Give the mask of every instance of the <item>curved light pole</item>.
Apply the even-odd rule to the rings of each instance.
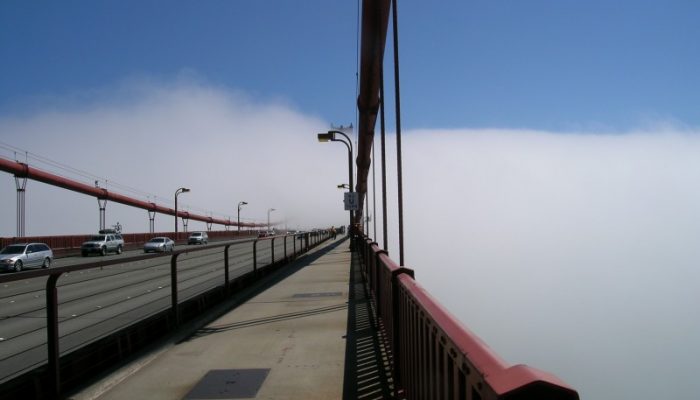
[[[182,193],[185,193],[190,191],[190,189],[182,187],[178,189],[177,189],[175,193],[175,240],[179,239],[178,238],[178,219],[177,221],[178,215],[178,195]]]
[[[277,210],[273,208],[269,208],[267,214],[267,231],[269,234],[270,230],[270,214],[272,211],[276,211]]]
[[[348,151],[348,161],[349,183],[349,191],[352,192],[354,184],[353,183],[353,170],[352,165],[353,151],[352,142],[348,136],[344,133],[338,130],[330,130],[325,133],[319,133],[317,136],[319,142],[324,142],[333,141],[340,142],[344,143],[347,147]],[[353,210],[349,210],[350,222],[349,229],[351,229],[353,222]],[[340,139],[338,139],[334,136],[337,134],[342,135],[347,141]]]
[[[244,201],[242,201],[238,203],[238,231],[240,234],[240,212],[243,205],[247,205],[248,203]]]

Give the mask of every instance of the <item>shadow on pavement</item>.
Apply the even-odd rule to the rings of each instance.
[[[345,370],[343,393],[343,400],[358,399],[391,399],[393,388],[389,357],[383,344],[382,332],[377,327],[376,316],[369,292],[361,274],[359,257],[353,252],[350,280],[346,345]]]
[[[271,317],[239,322],[231,325],[207,328],[207,325],[242,304],[268,289],[283,281],[297,272],[313,263],[336,248],[346,243],[347,236],[325,245],[321,244],[322,248],[317,248],[293,261],[288,265],[263,278],[249,287],[243,288],[231,298],[209,312],[201,319],[191,324],[193,328],[188,335],[176,343],[181,343],[214,333],[283,320],[342,310],[348,306],[344,303],[340,305],[321,308],[298,313],[285,314]]]

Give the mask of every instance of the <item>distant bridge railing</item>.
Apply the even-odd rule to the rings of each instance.
[[[378,318],[385,331],[391,355],[397,398],[414,399],[507,400],[542,399],[555,400],[575,400],[579,398],[578,393],[553,375],[524,365],[510,366],[444,308],[414,278],[413,270],[401,267],[388,257],[387,252],[383,250],[367,236],[355,236],[356,250],[363,261],[363,271],[376,304]]]
[[[66,386],[75,386],[84,375],[96,372],[102,364],[123,358],[148,339],[173,329],[186,320],[200,314],[205,304],[220,300],[232,294],[235,288],[242,288],[266,273],[273,267],[293,259],[329,238],[330,232],[325,230],[289,235],[282,235],[201,246],[195,246],[159,255],[141,255],[47,269],[29,270],[18,273],[0,274],[0,285],[23,280],[22,291],[8,296],[27,295],[37,291],[25,287],[32,286],[40,290],[40,283],[36,279],[46,278],[45,295],[46,325],[40,328],[46,331],[46,341],[32,345],[32,354],[43,351],[47,357],[29,362],[18,371],[3,367],[0,371],[13,374],[8,377],[0,377],[0,399],[27,398],[61,398],[62,388]],[[170,293],[139,307],[153,310],[117,328],[100,328],[98,324],[120,318],[95,318],[95,325],[84,328],[96,332],[95,336],[85,337],[79,341],[71,336],[77,332],[59,334],[59,321],[70,321],[70,318],[59,317],[59,300],[57,284],[60,278],[76,272],[93,270],[93,276],[111,266],[138,262],[169,257],[169,262],[159,264],[157,269],[170,270],[161,277],[170,278]],[[214,282],[212,286],[196,286],[178,289],[178,275],[202,276],[205,272],[186,270],[178,262],[178,256],[214,249],[223,251],[223,275],[217,268],[208,282]],[[238,268],[235,276],[230,276],[229,248],[247,245],[252,256],[251,265]],[[144,271],[140,266],[124,273],[137,274]],[[60,350],[62,342],[71,342],[68,349]],[[0,318],[0,324],[12,318],[13,314]],[[3,344],[8,345],[13,338],[5,336]],[[81,295],[87,297],[96,296],[101,293],[90,293]],[[25,352],[12,357],[28,358]],[[116,285],[115,291],[124,290],[123,286]],[[62,365],[64,357],[70,357],[69,361]],[[107,275],[106,278],[114,280],[116,275]],[[5,296],[0,288],[0,299]],[[81,298],[66,300],[76,302]],[[6,361],[0,360],[0,367]],[[93,279],[106,279],[102,276]],[[29,310],[33,313],[40,310]]]

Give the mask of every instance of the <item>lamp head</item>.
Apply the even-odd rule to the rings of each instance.
[[[328,133],[320,133],[317,135],[319,143],[320,142],[326,142],[334,140],[335,136],[334,133],[330,132],[326,132]]]

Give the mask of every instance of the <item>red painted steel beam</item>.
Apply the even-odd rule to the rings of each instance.
[[[154,203],[140,200],[109,191],[107,189],[95,187],[31,167],[26,164],[0,157],[0,170],[13,174],[20,177],[24,177],[41,182],[101,199],[105,199],[126,205],[168,215],[175,215],[174,209],[158,205]],[[200,215],[178,210],[177,216],[203,222],[210,222],[216,224],[234,226],[238,226],[237,222],[231,221],[227,219],[218,219],[208,216]],[[249,227],[266,226],[266,224],[245,223],[241,223],[240,226]]]
[[[375,126],[380,102],[379,93],[389,16],[390,0],[364,0],[362,8],[361,54],[360,67],[360,88],[358,98],[359,119],[358,124],[358,152],[356,160],[357,168],[357,177],[356,190],[361,200],[360,207],[362,207],[364,197],[367,191],[367,180],[371,159],[371,153]],[[360,221],[363,213],[361,208],[356,214],[356,222]]]

